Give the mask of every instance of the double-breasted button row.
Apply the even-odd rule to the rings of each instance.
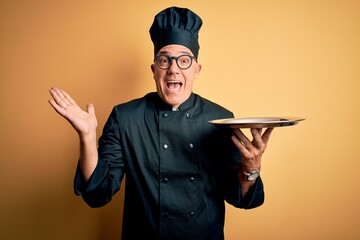
[[[170,182],[168,181],[170,180],[166,177],[163,178],[159,180],[162,181],[164,183]],[[191,176],[191,178],[190,176],[188,180],[190,181],[188,182],[194,182],[195,181],[195,177]]]
[[[161,211],[160,214],[161,216],[166,217],[170,214],[166,211]],[[190,211],[189,214],[190,217],[193,217],[197,214],[193,211]]]
[[[164,117],[168,117],[168,113],[163,113],[162,116]],[[191,117],[190,113],[186,113],[186,117],[189,118]]]
[[[194,148],[194,145],[191,143],[189,143],[188,146],[191,150],[192,149]],[[167,144],[163,144],[162,148],[163,146],[163,149],[168,149],[169,146]]]

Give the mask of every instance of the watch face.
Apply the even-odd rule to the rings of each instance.
[[[251,181],[256,179],[259,175],[259,173],[255,173],[250,175],[247,177],[247,180]]]

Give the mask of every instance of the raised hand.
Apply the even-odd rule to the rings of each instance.
[[[86,111],[82,110],[72,98],[64,90],[54,87],[49,90],[52,97],[49,101],[50,105],[54,108],[56,112],[70,122],[70,123],[78,133],[81,136],[83,136],[95,133],[96,134],[97,121],[93,104],[88,104]]]
[[[242,168],[246,171],[251,171],[260,168],[261,164],[261,158],[267,146],[273,128],[267,128],[262,135],[262,129],[252,128],[251,132],[253,139],[251,142],[240,129],[234,129],[235,134],[232,138],[233,142],[241,152],[242,156],[241,160]]]

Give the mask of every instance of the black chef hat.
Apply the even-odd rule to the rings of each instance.
[[[160,12],[155,16],[154,21],[149,31],[150,33],[151,39],[154,44],[154,54],[156,55],[161,48],[167,45],[173,44],[177,44],[182,45],[190,49],[196,58],[198,57],[198,52],[200,47],[198,41],[198,33],[202,25],[202,21],[200,17],[190,10],[185,8],[174,7],[170,7]]]

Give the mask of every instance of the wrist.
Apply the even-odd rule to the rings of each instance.
[[[258,168],[254,168],[248,169],[250,168],[244,168],[244,166],[240,165],[239,172],[240,176],[241,174],[241,179],[245,181],[253,181],[257,179],[260,175],[260,165]]]
[[[96,142],[97,133],[96,135],[96,130],[93,131],[92,131],[85,133],[79,133],[79,137],[81,142],[91,142],[95,140]]]
[[[246,171],[242,171],[242,172],[244,175],[244,180],[249,181],[255,181],[260,175],[260,169],[254,169],[256,170]]]

